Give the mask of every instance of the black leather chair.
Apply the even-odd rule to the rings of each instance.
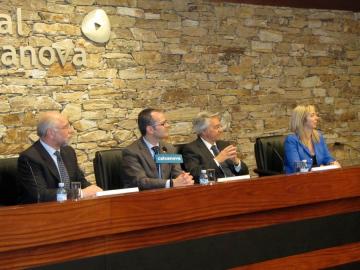
[[[96,181],[96,184],[104,190],[119,189],[124,187],[122,171],[122,149],[111,149],[109,150],[97,151],[94,158],[93,163]]]
[[[5,158],[0,160],[0,206],[11,205],[15,205],[18,203],[18,199],[19,193],[18,195],[17,180],[17,162],[18,158]]]
[[[284,141],[286,137],[285,135],[277,135],[275,136],[261,137],[257,138],[254,147],[257,167],[254,171],[260,176],[264,176],[275,175],[284,173],[283,168],[284,164]]]

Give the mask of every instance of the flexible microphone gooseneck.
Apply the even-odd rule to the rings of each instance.
[[[281,162],[283,167],[284,165],[284,161],[282,157],[272,143],[268,142],[267,141],[268,146],[270,146],[272,150],[276,155]]]
[[[351,145],[346,143],[336,142],[335,141],[334,146],[338,147],[341,146],[346,146],[355,151],[359,153],[360,153],[360,150],[355,147]]]
[[[173,187],[172,172],[172,165],[170,165],[170,174],[169,178],[170,182],[170,187]],[[167,149],[164,145],[161,149],[164,153],[167,153]],[[161,167],[161,164],[160,165]]]
[[[32,168],[28,160],[29,159],[25,159],[28,166],[31,172],[32,177],[35,183],[37,194],[37,203],[41,202],[40,201],[40,195],[36,178]]]

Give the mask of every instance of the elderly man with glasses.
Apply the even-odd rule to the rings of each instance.
[[[183,172],[178,164],[156,164],[154,158],[156,154],[163,153],[175,153],[174,147],[170,144],[163,141],[168,135],[169,124],[168,123],[163,112],[156,109],[148,108],[140,112],[138,116],[138,126],[142,136],[137,140],[123,150],[123,170],[125,183],[125,187],[130,187],[137,186],[141,190],[161,188],[166,188],[191,185],[194,183],[190,174]]]
[[[21,190],[20,202],[24,203],[28,203],[48,201],[55,201],[57,189],[60,182],[64,183],[65,188],[69,190],[71,182],[80,182],[82,190],[82,197],[86,197],[95,196],[96,192],[103,189],[89,183],[85,178],[83,173],[78,166],[76,154],[73,148],[68,145],[74,132],[72,127],[65,116],[56,111],[52,112],[46,112],[41,114],[37,125],[37,133],[40,139],[26,150],[20,154],[18,161],[18,171],[19,175],[18,180],[19,186]]]

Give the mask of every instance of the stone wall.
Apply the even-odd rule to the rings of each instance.
[[[1,0],[1,14],[9,14],[13,20],[14,35],[0,33],[0,47],[10,44],[15,47],[30,46],[36,48],[61,45],[84,48],[87,55],[87,66],[76,66],[68,61],[63,67],[57,62],[50,66],[32,65],[29,56],[20,67],[0,65],[0,155],[4,157],[16,155],[37,139],[34,126],[39,112],[47,110],[60,110],[67,114],[76,131],[72,144],[77,150],[80,164],[90,180],[94,181],[92,162],[95,151],[117,147],[126,146],[138,136],[136,117],[141,109],[151,106],[165,109],[172,126],[171,142],[185,142],[194,138],[191,129],[191,120],[201,109],[221,112],[230,124],[224,137],[239,142],[244,159],[253,170],[255,163],[253,149],[254,139],[259,136],[287,133],[290,112],[296,104],[309,103],[317,105],[322,119],[320,126],[334,154],[344,165],[360,164],[360,154],[348,145],[337,147],[332,146],[335,140],[359,149],[360,143],[360,31],[359,14],[353,12],[270,7],[240,4],[179,0],[168,1],[142,0],[56,0],[9,1]],[[92,43],[83,36],[80,29],[81,21],[87,13],[96,8],[103,8],[110,18],[112,33],[109,42],[104,45]],[[23,36],[16,34],[16,8],[22,8],[22,18]]]

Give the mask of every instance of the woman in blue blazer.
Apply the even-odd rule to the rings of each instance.
[[[306,106],[299,105],[294,109],[291,117],[290,126],[291,131],[295,133],[287,136],[284,145],[285,156],[284,169],[286,173],[292,173],[296,172],[296,168],[295,163],[306,159],[307,165],[311,167],[333,164],[340,165],[330,154],[322,134],[316,129],[319,118],[315,110],[314,106],[310,105]]]

